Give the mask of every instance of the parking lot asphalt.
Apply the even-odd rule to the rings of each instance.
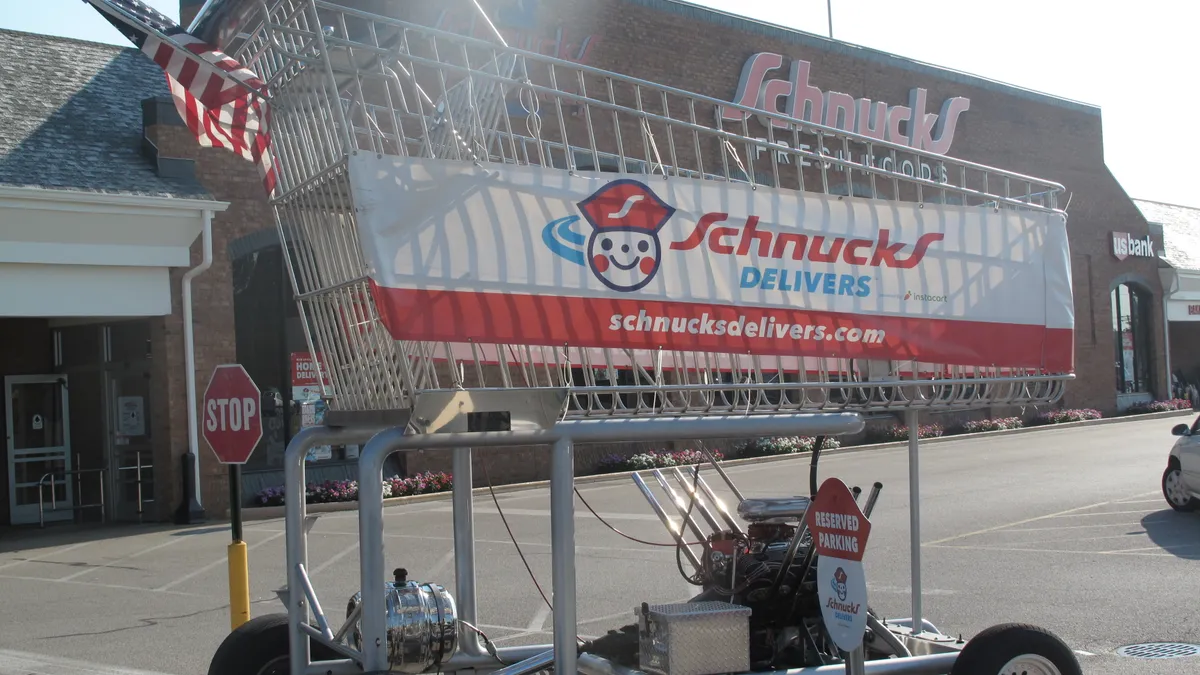
[[[1146,641],[1200,642],[1199,609],[1193,597],[1200,568],[1200,515],[1171,512],[1160,495],[1159,482],[1177,419],[1157,419],[987,438],[961,439],[923,446],[920,457],[924,616],[945,632],[968,637],[997,622],[1020,621],[1048,627],[1078,651],[1086,673],[1192,673],[1200,669],[1200,657],[1146,660],[1115,655],[1119,646]],[[38,532],[9,532],[0,546],[0,675],[201,675],[229,627],[225,549],[230,537],[227,524],[181,528],[159,525],[119,526],[100,531],[54,528]],[[581,636],[592,636],[631,621],[636,604],[682,600],[696,592],[678,573],[672,548],[645,546],[620,537],[600,522],[576,499],[577,580]],[[832,454],[822,460],[820,477],[837,476],[868,491],[874,480],[884,483],[865,560],[871,604],[888,617],[909,617],[908,455],[902,448]],[[489,496],[475,498],[480,624],[498,645],[549,642],[551,619]],[[413,579],[455,586],[450,503],[447,499],[386,509],[385,552],[388,567],[406,567]],[[308,549],[313,582],[327,612],[339,615],[358,584],[357,519],[353,512],[323,514],[313,528]],[[499,504],[540,586],[551,593],[548,489],[499,494]],[[665,543],[670,538],[630,480],[580,485],[582,497],[617,529],[639,538]],[[252,609],[255,615],[282,610],[274,591],[283,585],[283,524],[276,519],[247,522],[244,535],[250,549]],[[808,458],[783,461],[733,467],[728,472],[746,496],[806,494]],[[706,480],[728,500],[733,497],[710,468]]]

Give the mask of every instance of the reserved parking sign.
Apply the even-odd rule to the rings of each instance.
[[[870,523],[859,508],[849,488],[839,479],[829,478],[822,484],[806,517],[818,557],[817,568],[817,589],[824,621],[834,643],[844,651],[850,652],[862,646],[867,617],[867,589],[862,561],[871,527]]]

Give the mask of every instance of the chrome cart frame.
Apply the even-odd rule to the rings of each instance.
[[[389,669],[384,605],[385,551],[383,535],[382,466],[387,455],[421,449],[454,449],[453,508],[457,618],[470,624],[477,623],[472,492],[472,447],[553,445],[550,493],[554,644],[498,649],[499,656],[519,662],[502,668],[471,632],[458,635],[460,652],[440,667],[447,672],[462,669],[491,670],[508,675],[536,672],[552,665],[556,672],[621,673],[625,670],[594,655],[577,656],[573,450],[576,443],[728,438],[794,434],[837,435],[857,433],[864,425],[859,415],[852,413],[799,414],[761,416],[567,420],[546,428],[501,432],[466,432],[435,434],[409,434],[399,427],[377,429],[313,427],[304,430],[287,446],[285,465],[287,498],[285,515],[288,587],[285,597],[292,631],[291,675],[384,673]],[[339,629],[322,608],[307,572],[307,535],[310,524],[303,499],[290,498],[304,494],[304,457],[311,447],[330,443],[364,443],[359,460],[359,504],[361,611],[350,614]],[[911,657],[866,662],[867,673],[943,674],[949,672],[961,643],[937,633],[934,625],[920,618],[919,520],[914,517],[913,618],[907,625],[921,625],[921,631],[892,630],[912,634],[911,643],[925,645]],[[347,657],[336,661],[310,662],[310,640],[315,640]],[[351,624],[362,619],[362,652],[342,642]],[[785,671],[790,675],[846,671],[841,665]],[[920,501],[915,488],[910,506],[916,511]],[[915,460],[916,436],[909,444]]]
[[[940,204],[1063,215],[1058,184],[510,47],[475,0],[468,3],[495,35],[483,41],[324,0],[209,0],[241,8],[216,15],[237,17],[207,30],[236,61],[258,74],[269,93],[279,185],[271,200],[308,344],[329,379],[327,425],[301,431],[286,450],[287,604],[292,675],[383,673],[389,669],[381,470],[387,455],[419,449],[452,449],[457,621],[474,625],[477,609],[471,488],[473,447],[552,445],[551,510],[554,644],[498,650],[518,663],[501,666],[473,632],[456,635],[458,650],[439,670],[475,669],[516,675],[554,668],[555,672],[626,675],[629,670],[591,654],[575,654],[574,447],[576,443],[850,434],[863,429],[865,412],[904,412],[909,426],[912,617],[882,628],[908,655],[865,663],[866,673],[948,673],[962,646],[924,619],[921,605],[918,412],[1057,403],[1072,372],[995,364],[968,365],[632,348],[431,342],[395,339],[386,331],[370,295],[371,270],[364,260],[350,180],[351,158],[361,155],[456,161],[475,165],[553,168],[567,174],[603,170],[673,181],[711,181],[857,198]],[[304,456],[314,445],[366,443],[359,458],[360,602],[341,623],[323,610],[308,574]],[[468,412],[509,412],[513,423],[508,431],[467,431]],[[345,658],[311,663],[313,641]],[[790,675],[846,671],[839,665],[785,671]],[[361,651],[346,637],[359,624]],[[618,369],[634,380],[618,383]]]

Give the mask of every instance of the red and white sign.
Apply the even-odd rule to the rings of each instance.
[[[855,358],[1070,371],[1073,365],[1073,299],[1065,220],[1061,215],[1030,211],[854,199],[714,181],[565,173],[536,167],[489,166],[362,154],[351,158],[351,182],[376,310],[393,339],[404,340],[655,349],[771,355]]]
[[[833,641],[842,649],[848,652],[862,646],[867,617],[867,591],[862,561],[871,527],[845,484],[837,478],[829,478],[821,486],[806,515],[806,519],[817,554],[817,589],[825,625]]]
[[[318,372],[318,363],[322,375],[321,379],[328,387],[330,380],[323,359],[319,353],[316,359],[308,352],[292,352],[291,357],[291,382],[293,387],[311,387],[315,388],[319,387]]]
[[[823,557],[834,557],[858,562],[862,561],[870,531],[871,525],[858,506],[851,492],[843,482],[835,478],[828,478],[819,488],[816,499],[809,509],[806,518],[817,554]]]
[[[245,464],[263,435],[263,429],[260,405],[261,397],[260,390],[240,364],[225,364],[216,367],[204,394],[202,404],[202,429],[204,437],[222,464]]]

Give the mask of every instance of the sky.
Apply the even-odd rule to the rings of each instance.
[[[1200,160],[1200,133],[1185,127],[1200,120],[1200,89],[1193,78],[1200,61],[1196,48],[1195,10],[1180,0],[1145,0],[1120,6],[1088,0],[1007,0],[1002,4],[948,0],[901,2],[890,0],[738,0],[695,0],[697,4],[821,35],[829,35],[827,4],[832,4],[832,31],[835,39],[1101,107],[1105,162],[1131,197],[1200,207],[1197,164]],[[0,27],[124,45],[128,42],[82,0],[0,0]],[[178,20],[178,0],[145,0],[157,10]]]

